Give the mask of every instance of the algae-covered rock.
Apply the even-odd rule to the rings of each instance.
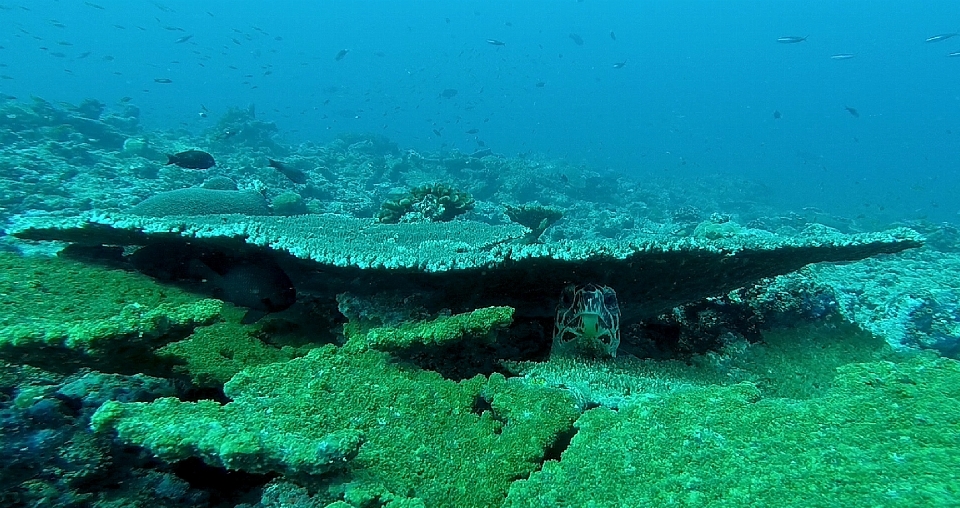
[[[0,255],[0,304],[4,310],[0,317],[0,358],[17,363],[24,363],[58,372],[71,372],[85,365],[109,372],[133,374],[150,369],[151,348],[187,334],[198,326],[211,323],[219,318],[223,302],[210,299],[201,299],[176,288],[159,285],[148,277],[128,272],[95,267],[68,260]]]
[[[420,498],[426,506],[487,507],[501,502],[512,480],[529,475],[578,414],[571,398],[554,389],[534,387],[495,375],[488,380],[480,375],[460,383],[444,379],[435,373],[394,365],[385,354],[369,350],[361,353],[345,353],[330,345],[310,351],[305,357],[244,370],[225,385],[224,392],[233,401],[223,406],[211,401],[189,403],[165,398],[149,404],[107,402],[92,418],[92,427],[99,431],[114,429],[122,442],[142,446],[170,463],[196,456],[211,464],[253,472],[275,471],[291,475],[333,474],[349,464],[350,472],[340,479],[379,498],[387,495]]]

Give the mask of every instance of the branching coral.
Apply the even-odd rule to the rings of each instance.
[[[397,199],[384,202],[377,217],[382,223],[417,222],[425,221],[438,222],[446,222],[474,208],[474,200],[470,194],[442,184],[420,186],[413,189],[406,195]]]

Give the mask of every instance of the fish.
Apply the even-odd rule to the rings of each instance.
[[[782,114],[778,111],[780,110],[775,110],[773,113],[773,118],[776,119],[780,119],[782,118]]]
[[[168,159],[167,165],[175,165],[182,168],[189,169],[204,170],[214,166],[216,163],[212,155],[206,152],[198,150],[188,150],[171,155],[167,155]]]
[[[87,51],[82,53],[77,56],[77,59],[83,59],[89,57],[92,53],[93,52]]]
[[[857,109],[851,107],[845,106],[844,105],[844,109],[850,113],[853,117],[857,118],[861,117]]]
[[[335,61],[339,61],[343,59],[349,52],[349,50],[347,49],[342,49],[336,54],[335,59]]]
[[[618,69],[623,68],[626,64],[626,60],[623,60],[625,61],[615,63],[613,64],[613,68]]]
[[[776,41],[779,43],[791,44],[792,43],[799,43],[807,40],[808,36],[802,36],[804,37],[796,36],[782,36],[784,37],[779,37]]]
[[[610,31],[610,38],[615,41],[617,40],[617,39],[616,35],[614,31]]]
[[[844,53],[838,53],[840,54],[835,54],[831,56],[830,55],[830,59],[837,60],[845,60],[854,58],[855,56],[854,54]]]
[[[437,137],[441,137],[442,135],[441,131],[437,129],[433,129],[432,131]]]
[[[960,51],[956,51],[954,52],[948,53],[947,57],[960,57]]]
[[[505,42],[495,39],[486,39],[486,42],[491,45],[498,46],[505,46]]]
[[[272,159],[268,159],[268,164],[270,167],[275,169],[286,177],[295,184],[306,184],[308,180],[308,177],[306,173],[299,169],[291,167],[283,163],[283,162]]]
[[[106,9],[102,6],[94,3],[88,2],[84,2],[84,4],[90,7],[101,10],[105,10]]]
[[[475,134],[479,133],[479,129],[475,128],[473,128],[465,132],[467,134]]]
[[[193,36],[193,33],[189,35],[183,36],[179,38],[174,42],[176,43],[184,43],[190,40]]]
[[[169,84],[173,82],[171,79],[165,78],[156,78],[155,77],[154,82],[162,84]]]
[[[534,85],[538,88],[542,88],[545,87],[545,82],[541,81],[539,81]]]
[[[240,324],[253,324],[269,314],[286,310],[296,302],[297,292],[291,279],[276,262],[266,257],[260,258],[250,257],[237,259],[210,254],[186,260],[187,265],[186,274],[188,279],[198,279],[209,287],[217,298],[248,309]],[[144,264],[150,261],[146,256],[170,256],[169,252],[149,252],[136,262]],[[178,261],[187,256],[174,254]],[[153,262],[159,266],[163,266],[163,261]]]
[[[445,98],[451,98],[457,95],[458,93],[458,89],[454,89],[450,88],[452,89],[444,89],[444,90],[440,92],[439,96]]]
[[[568,36],[576,45],[581,46],[584,44],[582,37],[575,33],[570,33]]]
[[[960,32],[953,32],[951,33],[945,33],[932,36],[925,39],[924,43],[929,43],[942,41],[960,35]]]

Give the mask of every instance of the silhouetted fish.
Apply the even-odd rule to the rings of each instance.
[[[859,111],[854,108],[846,106],[844,106],[844,109],[850,113],[853,117],[858,118],[860,117]]]
[[[960,35],[960,32],[954,32],[952,33],[947,33],[935,35],[927,38],[924,42],[928,43],[941,41]]]
[[[171,79],[165,78],[156,78],[155,77],[154,82],[162,84],[169,84],[173,82]]]
[[[168,159],[167,165],[176,165],[183,168],[190,169],[204,170],[214,166],[216,163],[212,155],[206,152],[198,150],[188,150],[171,155],[167,155]]]
[[[505,46],[505,43],[499,40],[495,39],[486,39],[486,42],[491,45],[498,46]]]
[[[777,39],[777,43],[783,43],[788,44],[793,43],[797,43],[805,41],[810,36],[805,36],[801,37],[797,36],[785,36]]]
[[[336,54],[335,59],[335,61],[339,61],[343,59],[349,52],[349,50],[347,49],[342,49]]]
[[[773,113],[773,118],[776,119],[780,119],[782,118],[782,114],[777,110],[776,109]]]
[[[571,33],[567,36],[574,41],[573,42],[579,46],[582,46],[584,43],[582,37],[575,33]]]
[[[306,184],[308,180],[306,173],[299,169],[291,167],[279,161],[268,159],[268,165],[276,170],[285,176],[294,183],[299,184]]]
[[[439,96],[443,97],[444,98],[451,98],[457,95],[459,90],[455,89],[444,89],[444,90],[440,92]]]
[[[616,41],[617,39],[616,35],[614,31],[610,31],[610,36],[612,40]]]
[[[622,68],[626,65],[626,61],[621,61],[623,62],[618,62],[613,64],[613,68],[618,69]]]

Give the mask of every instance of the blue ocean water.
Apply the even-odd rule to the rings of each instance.
[[[0,0],[0,230],[0,323],[0,506],[215,506],[234,507],[629,506],[960,506],[960,391],[960,150],[960,4],[955,1],[398,1]]]
[[[99,2],[39,1],[4,5],[0,38],[4,94],[76,102],[89,96],[106,102],[128,95],[143,109],[146,126],[201,130],[228,107],[255,104],[261,117],[276,122],[289,138],[324,142],[343,132],[378,132],[407,148],[426,150],[444,146],[472,150],[479,139],[500,153],[541,153],[617,172],[688,177],[704,174],[741,175],[764,182],[785,204],[823,207],[836,212],[883,212],[892,218],[956,219],[958,186],[957,113],[960,99],[953,84],[960,76],[960,59],[946,56],[960,49],[960,38],[924,44],[926,37],[956,30],[957,5],[952,2],[598,2],[286,2],[281,5],[215,2]],[[810,36],[799,44],[777,44],[778,36]],[[444,89],[457,89],[453,98],[439,96]],[[856,55],[848,60],[831,60],[839,53]],[[341,61],[333,58],[342,48],[350,51]],[[488,45],[485,39],[501,39],[503,46]],[[578,46],[568,35],[578,34],[584,43]],[[855,108],[861,116],[854,118],[844,107]],[[211,112],[201,119],[201,104]]]

